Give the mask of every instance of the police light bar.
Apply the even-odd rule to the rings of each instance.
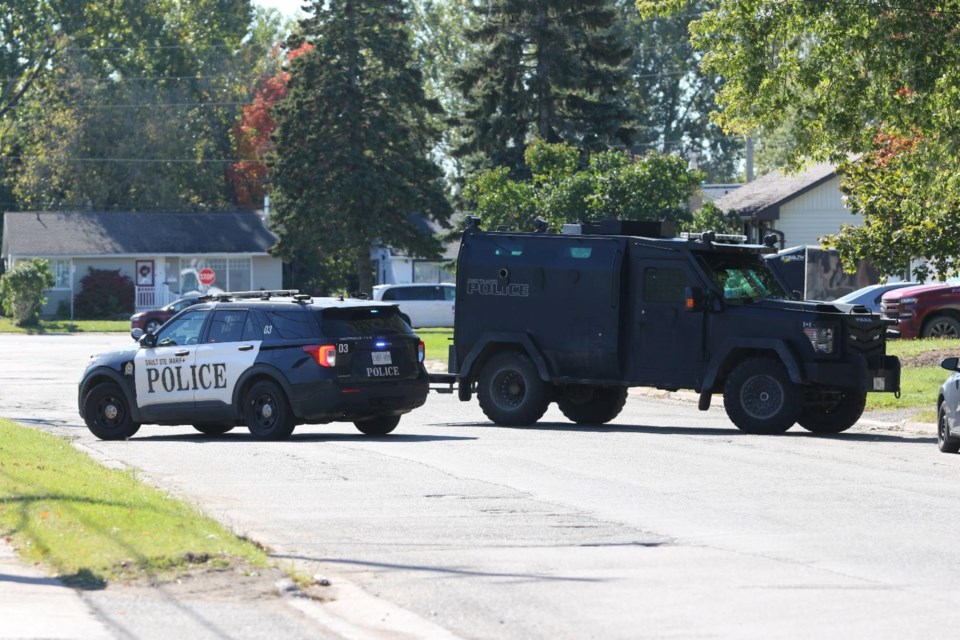
[[[747,237],[743,235],[731,234],[719,234],[709,231],[703,232],[681,232],[680,237],[689,241],[715,242],[730,244],[741,244],[746,243]]]

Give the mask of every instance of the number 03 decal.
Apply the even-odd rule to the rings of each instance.
[[[265,325],[263,329],[263,334],[267,335],[272,333],[273,327],[272,325]]]
[[[337,352],[340,353],[348,353],[349,351],[349,344],[347,343],[338,343],[337,346]]]

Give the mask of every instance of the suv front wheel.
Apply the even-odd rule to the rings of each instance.
[[[266,380],[262,380],[253,384],[246,392],[243,403],[243,415],[244,421],[250,432],[254,437],[260,440],[281,440],[289,437],[295,426],[293,415],[283,391],[276,383]]]

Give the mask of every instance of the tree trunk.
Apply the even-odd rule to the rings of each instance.
[[[357,247],[356,254],[356,259],[358,282],[358,291],[372,298],[373,274],[372,262],[370,255],[370,248],[365,246]]]

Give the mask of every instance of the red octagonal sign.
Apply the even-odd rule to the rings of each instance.
[[[203,268],[198,273],[198,277],[201,284],[208,286],[214,283],[216,279],[215,273],[213,269],[207,268]]]

